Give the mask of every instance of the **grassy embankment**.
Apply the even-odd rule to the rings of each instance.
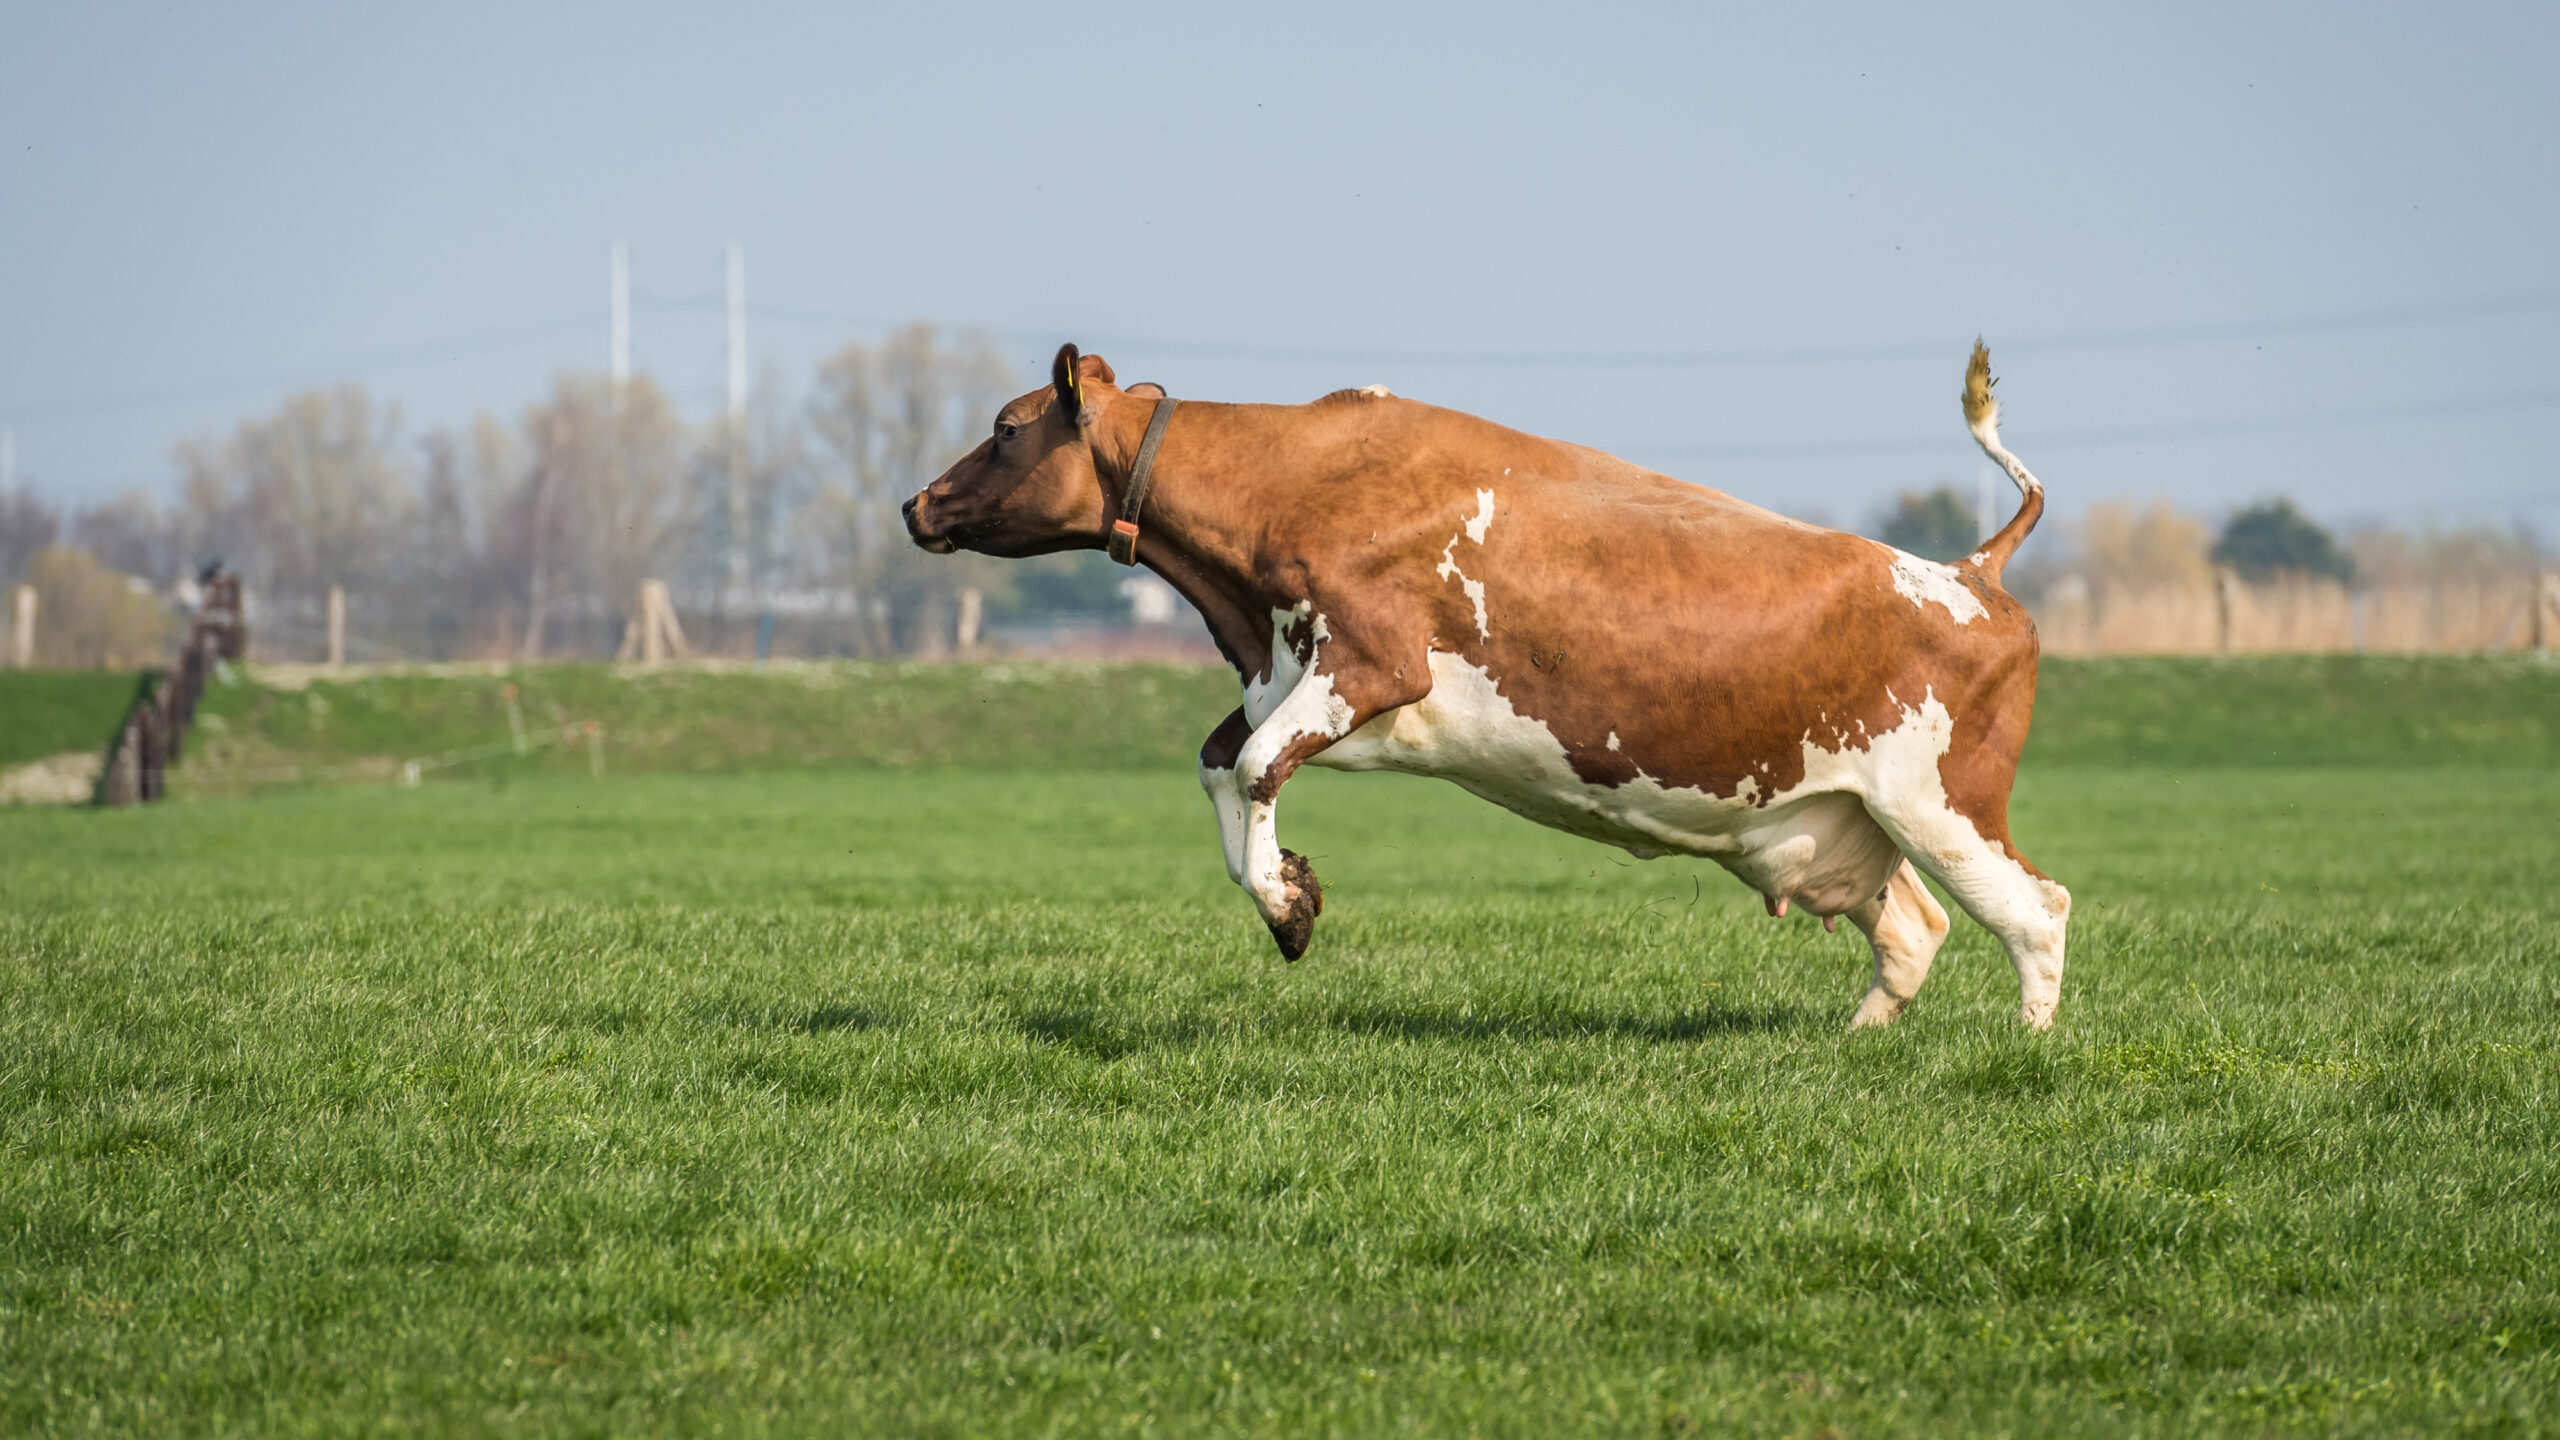
[[[68,753],[103,755],[137,691],[140,677],[126,672],[100,671],[0,670],[0,770]]]
[[[1185,758],[1200,724],[1187,691],[1164,699],[1161,729],[1114,742],[1110,707],[1020,708],[985,744],[1030,721],[1087,771],[871,770],[320,788],[135,811],[0,814],[0,1429],[289,1432],[1232,1433],[2540,1433],[2560,1406],[2559,802],[2546,671],[2412,669],[2417,689],[2262,715],[2228,669],[2057,667],[2017,803],[2020,842],[2079,895],[2063,1017],[2048,1036],[2016,1031],[2014,980],[1981,931],[1962,922],[1919,1004],[1888,1034],[1842,1035],[1866,970],[1852,937],[1773,920],[1710,866],[1630,863],[1421,780],[1313,773],[1290,787],[1283,834],[1318,860],[1332,898],[1310,958],[1287,968],[1224,877]],[[985,679],[957,672],[851,715],[962,719]],[[2289,731],[2325,769],[2250,764]],[[600,697],[693,683],[591,676]],[[2445,710],[2391,698],[2469,685]]]
[[[1152,666],[811,664],[757,671],[550,666],[508,672],[407,673],[261,682],[254,671],[211,687],[177,794],[204,795],[316,780],[390,779],[407,759],[502,747],[512,736],[505,692],[513,684],[531,749],[428,771],[443,778],[586,772],[593,761],[580,726],[596,720],[611,774],[859,768],[1184,768],[1208,730],[1236,703],[1233,679],[1223,671]],[[2560,764],[2560,666],[2525,658],[2247,657],[2235,659],[2046,660],[2026,765]],[[0,766],[66,750],[101,750],[133,686],[126,676],[0,672]]]

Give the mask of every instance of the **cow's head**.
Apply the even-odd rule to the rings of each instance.
[[[991,436],[905,503],[902,512],[913,543],[936,554],[962,549],[1002,557],[1024,557],[1102,545],[1107,525],[1106,500],[1095,462],[1091,437],[1113,403],[1132,393],[1146,398],[1162,393],[1157,386],[1121,391],[1109,363],[1067,344],[1056,353],[1051,384],[1011,400],[995,415]]]

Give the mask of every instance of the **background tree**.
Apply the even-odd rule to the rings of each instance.
[[[2290,501],[2281,498],[2256,504],[2231,516],[2210,551],[2210,560],[2235,571],[2243,578],[2255,583],[2280,576],[2325,576],[2348,582],[2354,578],[2354,566],[2329,533],[2299,513]]]
[[[1923,558],[1950,564],[1972,553],[1981,537],[1971,508],[1949,486],[1941,485],[1925,493],[1903,492],[1881,522],[1878,534],[1885,543]]]
[[[364,388],[353,386],[291,395],[271,414],[243,420],[227,440],[187,442],[178,452],[186,507],[203,526],[203,543],[227,557],[248,585],[273,592],[312,596],[332,585],[364,584],[380,574],[407,517],[414,492],[405,458],[397,445],[398,408],[378,405]]]
[[[151,493],[137,488],[74,512],[68,528],[70,541],[111,569],[165,587],[196,572],[199,558],[186,554],[184,519]]]
[[[2348,553],[2356,578],[2377,585],[2429,584],[2534,575],[2544,568],[2543,549],[2534,533],[2520,524],[2506,529],[2471,525],[2442,531],[2431,528],[2417,533],[2377,527],[2358,531],[2349,540]]]
[[[931,325],[908,326],[877,346],[850,344],[822,363],[808,416],[824,451],[813,517],[833,548],[833,579],[853,589],[863,601],[856,653],[931,652],[948,641],[957,590],[968,586],[1000,598],[1013,580],[1002,564],[974,556],[932,557],[917,551],[907,542],[897,507],[983,439],[997,409],[1016,387],[993,340],[975,331],[944,340]]]
[[[36,664],[64,668],[135,668],[165,664],[177,634],[178,614],[145,581],[109,569],[82,549],[56,545],[36,553],[26,567],[25,579],[39,594]]]
[[[501,506],[515,535],[506,552],[511,588],[524,597],[526,619],[521,652],[531,657],[562,646],[574,653],[609,648],[641,580],[667,576],[680,559],[689,530],[686,503],[690,434],[662,392],[645,376],[632,377],[617,407],[608,379],[565,374],[555,379],[549,400],[526,410],[519,427],[529,464]]]
[[[224,558],[244,580],[260,637],[316,653],[320,640],[320,604],[329,586],[380,597],[410,528],[416,494],[409,460],[397,441],[397,407],[378,405],[362,386],[290,395],[274,412],[241,421],[230,437],[194,439],[178,447],[183,517],[176,543],[192,556]]]
[[[0,588],[10,587],[24,579],[28,565],[38,552],[55,543],[61,532],[60,513],[34,495],[22,492],[0,498]]]
[[[828,583],[833,565],[823,525],[811,526],[812,468],[803,415],[782,401],[788,386],[779,370],[768,368],[750,388],[748,406],[733,447],[726,414],[708,426],[694,452],[684,505],[689,527],[673,574],[692,593],[719,597],[717,623],[753,622],[757,599],[779,588]],[[739,554],[745,563],[745,595],[730,595],[731,464],[740,466]],[[704,632],[717,642],[717,628]]]
[[[2166,501],[2155,501],[2139,511],[2125,502],[2102,502],[2091,507],[2078,530],[2079,569],[2094,587],[2121,591],[2203,588],[2210,583],[2211,570],[2206,557],[2208,531],[2202,522],[2181,513]]]

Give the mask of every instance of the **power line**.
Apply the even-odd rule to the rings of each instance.
[[[1134,349],[1161,356],[1287,363],[1395,364],[1453,368],[1569,369],[1708,368],[1866,363],[1944,357],[1957,342],[1935,340],[1859,346],[1734,348],[1730,349],[1520,350],[1262,345],[1143,337],[1105,333],[1087,335],[1093,346]],[[2518,317],[2560,309],[2560,295],[2544,293],[2477,297],[2428,304],[2202,324],[2105,330],[2003,339],[2002,353],[2161,348],[2253,338],[2460,323]],[[874,331],[896,323],[883,318],[794,304],[754,306],[759,316],[781,323]],[[996,327],[986,332],[1019,343],[1046,343],[1059,333]],[[667,296],[658,301],[674,309],[713,303],[706,297]]]
[[[1087,333],[1093,343],[1165,356],[1273,363],[1400,365],[1496,369],[1663,369],[1850,364],[1944,357],[1952,342],[1932,340],[1865,346],[1610,350],[1498,350],[1260,345]],[[534,343],[591,334],[596,317],[583,310],[315,362],[154,389],[98,393],[6,407],[14,418],[47,418],[143,409],[217,398],[243,390],[316,383],[313,376],[413,368],[521,349]],[[2168,347],[2247,338],[2462,323],[2544,313],[2560,308],[2560,294],[2521,294],[2477,297],[2430,304],[2182,326],[2094,331],[2003,340],[2002,353]],[[748,313],[781,324],[876,332],[902,321],[791,303],[747,306]],[[665,310],[725,308],[726,295],[660,295],[633,290],[632,300]],[[1046,343],[1058,333],[1006,327],[987,332],[1018,343]],[[1831,453],[1864,453],[1853,445]]]
[[[2337,414],[2219,420],[2180,425],[2125,427],[2020,435],[2019,444],[2044,448],[2116,446],[2266,434],[2360,428],[2467,414],[2543,408],[2560,405],[2560,389],[2537,389],[2483,398]],[[1950,434],[1929,440],[1890,440],[1770,445],[1633,444],[1611,447],[1615,453],[1677,459],[1814,458],[1836,456],[1920,454],[1970,447],[1950,426]]]
[[[352,355],[333,361],[242,374],[156,390],[113,392],[8,407],[13,416],[61,416],[138,409],[216,398],[245,389],[314,384],[312,375],[409,368],[513,350],[576,333],[591,333],[595,324],[592,312],[584,309],[541,319]]]
[[[617,238],[609,250],[609,302],[610,314],[609,363],[614,407],[618,411],[623,403],[631,374],[630,285],[629,253],[625,243]]]

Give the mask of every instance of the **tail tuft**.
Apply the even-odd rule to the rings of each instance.
[[[1991,375],[1986,345],[1978,337],[1968,363],[1962,401],[1968,428],[1986,455],[2002,467],[2021,491],[2022,505],[2005,526],[1986,541],[1969,561],[1989,580],[1998,584],[2004,566],[2035,526],[2045,507],[2041,483],[2002,444],[1998,434],[1999,406],[1994,390],[1998,379]]]
[[[1968,428],[1979,429],[1987,426],[1996,433],[1998,418],[1998,403],[1993,389],[1999,381],[1990,372],[1987,345],[1978,337],[1968,364],[1962,402]]]

